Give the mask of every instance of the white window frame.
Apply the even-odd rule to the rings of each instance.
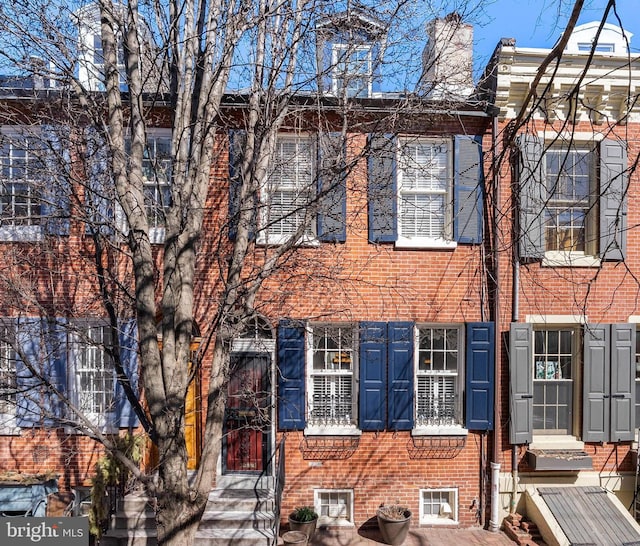
[[[346,83],[347,90],[346,97],[372,97],[373,69],[373,44],[353,45],[338,43],[333,45],[332,50],[332,79],[331,83],[332,87],[332,93],[339,97],[343,95]],[[358,59],[357,63],[359,68],[365,66],[365,70],[351,71],[356,67],[351,56],[362,52],[366,53],[364,60]],[[358,88],[353,88],[350,82],[357,82],[366,84],[362,89]],[[346,55],[346,59],[342,58]]]
[[[171,156],[172,134],[170,129],[163,129],[155,128],[147,131],[147,139],[145,147],[145,156],[143,159],[143,165],[145,208],[149,222],[149,236],[151,244],[162,244],[165,239],[165,224],[159,219],[160,211],[152,211],[152,205],[157,206],[158,209],[163,208],[165,215],[170,206],[172,181],[171,166]],[[150,180],[146,175],[146,167],[148,166],[150,171],[153,170],[152,163],[157,160],[162,167],[167,169],[169,175]],[[167,140],[169,148],[168,150],[169,156],[158,160],[156,147],[159,140]],[[153,142],[153,153],[146,157],[146,152],[151,150],[150,146]],[[168,193],[169,203],[160,203],[163,198],[163,194],[166,199]],[[153,199],[149,199],[149,192],[153,192]]]
[[[43,221],[41,193],[42,189],[42,174],[25,177],[26,184],[30,186],[33,192],[29,198],[31,206],[39,204],[40,210],[34,215],[28,214],[26,224],[20,224],[2,219],[2,211],[0,207],[0,241],[18,242],[39,241],[43,240]],[[31,140],[41,144],[40,132],[31,128],[12,126],[3,126],[0,132],[0,151],[7,142],[11,144],[13,140],[22,139]],[[0,182],[4,185],[5,180],[10,181],[14,180],[13,176],[4,179],[5,160],[14,155],[4,156],[4,150],[0,152]],[[44,169],[46,149],[43,145],[39,148],[43,157],[39,159],[41,163],[40,168]],[[4,198],[4,189],[0,187],[0,198]],[[11,145],[11,150],[18,149]],[[22,146],[19,150],[25,150]],[[40,192],[37,191],[40,184]]]
[[[452,249],[457,246],[452,234],[453,198],[453,144],[451,139],[445,139],[410,137],[402,137],[398,139],[397,160],[397,183],[398,213],[397,227],[398,237],[395,246],[413,248],[435,248]],[[403,226],[406,216],[403,212],[404,203],[410,199],[432,200],[435,204],[438,200],[442,200],[442,226],[437,235],[432,226],[428,226],[431,232],[425,235],[407,231]],[[421,160],[429,161],[443,152],[446,156],[443,163],[430,166]],[[416,158],[417,152],[422,146],[432,150],[430,158],[420,157]],[[432,212],[431,218],[417,219],[416,223],[436,223],[437,212]],[[412,177],[408,176],[411,171],[416,174]],[[424,176],[418,176],[420,171],[424,172]],[[414,205],[413,210],[419,210]],[[444,187],[441,183],[444,178]]]
[[[589,174],[589,191],[588,202],[584,208],[586,209],[583,231],[584,241],[584,250],[547,249],[547,214],[553,199],[549,196],[543,211],[545,218],[543,222],[543,236],[545,243],[545,252],[542,265],[554,267],[597,267],[601,263],[598,254],[598,215],[599,205],[597,172],[600,160],[598,152],[594,150],[592,144],[582,141],[576,141],[569,147],[561,145],[557,146],[553,145],[546,147],[542,161],[543,179],[547,188],[549,184],[547,177],[548,161],[551,155],[557,156],[560,162],[564,161],[568,152],[572,154],[585,154],[590,155]]]
[[[358,363],[358,347],[357,328],[352,323],[320,323],[308,325],[306,338],[307,368],[306,378],[307,384],[307,406],[305,435],[331,435],[335,436],[360,434],[358,427],[358,395],[357,391]],[[327,423],[315,422],[312,416],[314,409],[314,395],[315,389],[314,378],[323,378],[327,380],[337,379],[341,377],[351,377],[351,412],[349,422],[337,422]],[[337,359],[340,355],[350,350],[351,367],[349,371],[342,369],[314,369],[314,358],[315,354],[314,333],[326,328],[332,329],[350,330],[353,346],[349,349],[334,351],[338,353]],[[331,351],[327,348],[324,352],[326,358],[330,355]]]
[[[261,189],[261,200],[260,229],[257,240],[258,244],[269,245],[281,245],[289,242],[299,226],[306,222],[307,228],[296,244],[311,245],[317,244],[316,223],[316,215],[311,211],[316,195],[316,148],[315,141],[310,134],[279,135],[265,183]],[[289,196],[294,200],[301,197],[303,201],[294,204],[290,213],[294,224],[293,230],[286,230],[282,220],[273,220],[277,217],[282,218],[279,213],[272,213],[272,209],[283,205],[274,203],[277,195]],[[308,153],[308,174],[305,170],[305,165],[285,154],[282,146],[295,145],[294,158],[298,158],[301,153]],[[291,183],[284,185],[281,181],[282,175],[287,166],[293,166],[293,172],[287,173],[291,178]],[[306,146],[306,150],[301,151],[302,146]],[[307,204],[303,204],[306,198]]]
[[[116,378],[115,370],[103,343],[113,346],[117,345],[112,341],[103,337],[94,343],[89,339],[93,335],[91,331],[99,328],[103,334],[111,335],[109,324],[105,321],[96,320],[76,321],[69,332],[69,339],[68,382],[73,403],[81,415],[94,425],[102,429],[117,429],[116,421],[117,411],[115,394]],[[94,373],[103,374],[103,390],[87,392],[86,385],[81,382],[81,373]],[[102,394],[104,399],[97,403],[103,406],[95,411],[89,411],[85,410],[81,396],[90,394],[93,404],[97,395]],[[89,365],[83,366],[83,357],[97,358],[101,365],[99,370]],[[101,381],[100,377],[91,379],[92,383]]]
[[[354,493],[352,489],[314,489],[314,507],[317,514],[319,515],[318,524],[343,527],[355,527],[354,514]],[[348,511],[347,516],[343,518],[338,516],[336,511],[332,513],[329,507],[333,505],[329,502],[323,502],[326,498],[332,496],[336,496],[340,501],[340,497],[346,497],[346,502],[342,503],[338,502],[334,505]],[[326,505],[328,510],[323,510]],[[323,514],[325,511],[330,513]]]
[[[459,324],[449,324],[430,323],[426,324],[416,324],[414,332],[414,373],[415,423],[412,433],[414,436],[425,435],[465,435],[469,432],[464,426],[464,414],[462,405],[465,383],[465,339],[463,326]],[[418,408],[422,398],[419,391],[420,379],[432,377],[443,379],[453,378],[455,391],[454,412],[454,422],[431,423],[421,422],[419,417]],[[420,346],[421,332],[428,329],[432,330],[457,331],[456,367],[455,371],[445,369],[441,370],[426,369],[420,362],[421,355]],[[442,350],[437,349],[433,352],[443,353],[443,357],[446,361],[446,355],[455,352],[444,346]]]
[[[420,498],[419,503],[420,509],[419,520],[420,524],[441,525],[446,525],[457,524],[459,521],[458,488],[451,487],[449,488],[429,488],[420,490]],[[434,515],[426,513],[425,508],[425,500],[426,495],[434,495],[432,494],[447,495],[449,500],[440,503],[438,515]]]
[[[15,334],[15,327],[11,324],[0,324],[0,328],[5,331],[0,340],[0,377],[8,376],[11,386],[15,388],[16,392],[7,395],[9,399],[8,402],[0,401],[0,429],[0,434],[18,434],[16,415],[17,391],[17,371],[16,364],[18,356],[14,348],[11,343],[11,339]]]

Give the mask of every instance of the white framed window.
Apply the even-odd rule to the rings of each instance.
[[[332,51],[332,91],[336,96],[357,97],[370,97],[372,93],[373,55],[371,44],[354,45],[340,44],[334,44]]]
[[[452,162],[451,142],[446,140],[411,138],[399,139],[398,161],[398,246],[407,245],[456,245],[452,240]]]
[[[579,328],[565,327],[534,329],[533,376],[533,433],[545,435],[574,435],[574,402],[574,374],[578,365],[579,349],[582,345]]]
[[[80,323],[74,325],[74,330],[70,334],[70,384],[73,388],[74,403],[80,413],[91,421],[94,425],[102,427],[111,426],[115,421],[115,371],[111,355],[112,345],[111,329],[107,324],[99,323]]]
[[[420,524],[449,524],[458,522],[458,488],[443,488],[441,489],[424,489],[420,490]]]
[[[353,490],[347,489],[314,489],[314,507],[319,516],[319,525],[345,526],[354,526],[354,495]]]
[[[429,325],[419,325],[416,330],[417,342],[416,359],[416,428],[438,428],[461,427],[463,422],[462,408],[463,372],[463,332],[461,326]]]
[[[577,146],[572,148],[552,147],[545,151],[543,164],[545,185],[547,192],[544,214],[544,229],[545,251],[549,253],[568,253],[577,256],[587,255],[593,256],[598,253],[597,244],[598,198],[595,153],[586,148]]]
[[[5,325],[0,325],[0,430],[4,433],[15,428],[17,384],[16,363],[17,359],[17,355],[12,344],[15,335],[15,331],[13,327]]]
[[[357,354],[355,348],[357,343],[355,329],[351,324],[329,325],[312,325],[308,337],[309,341],[308,376],[308,432],[315,431],[326,434],[337,433],[353,430],[357,427],[357,405],[355,379],[357,375],[356,364]]]
[[[41,138],[36,135],[29,135],[16,131],[6,131],[0,137],[0,177],[1,181],[0,196],[0,238],[4,240],[37,240],[41,235],[43,177],[45,172],[45,148]]]
[[[309,209],[316,194],[315,181],[315,145],[311,137],[298,136],[282,136],[278,138],[267,182],[261,196],[264,205],[258,242],[265,244],[283,244],[296,235],[301,242],[312,242],[315,238],[315,214]]]

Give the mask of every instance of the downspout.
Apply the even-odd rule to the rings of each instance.
[[[519,300],[520,264],[519,259],[516,258],[513,262],[513,273],[512,284],[513,288],[512,297],[512,322],[517,322],[519,315]],[[516,502],[518,490],[518,446],[514,443],[512,446],[512,488],[510,508],[510,513],[515,513],[516,509]]]
[[[499,434],[501,421],[500,416],[501,383],[500,376],[501,345],[500,340],[500,284],[499,251],[499,231],[498,227],[500,203],[499,168],[497,159],[498,123],[497,116],[494,111],[491,139],[492,143],[493,193],[494,202],[493,217],[493,248],[494,284],[494,345],[495,349],[494,368],[494,419],[493,444],[490,467],[491,473],[490,520],[488,528],[491,532],[496,532],[500,529],[499,516],[499,487],[500,465],[499,459],[500,447],[500,441]]]

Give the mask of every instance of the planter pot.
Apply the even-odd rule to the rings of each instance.
[[[303,532],[299,531],[288,531],[283,534],[282,537],[285,546],[291,545],[302,546],[306,545],[308,541],[307,536]]]
[[[298,531],[304,533],[309,540],[312,537],[315,531],[318,519],[316,518],[312,520],[307,522],[303,522],[297,521],[289,517],[288,521],[289,525],[289,529],[292,531]]]
[[[405,512],[405,518],[400,520],[387,518],[383,512],[382,514],[379,509],[376,514],[379,528],[383,539],[385,543],[395,546],[401,545],[405,540],[409,530],[410,525],[411,513],[408,509]]]

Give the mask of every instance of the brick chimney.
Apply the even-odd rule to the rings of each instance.
[[[473,66],[473,26],[463,22],[462,18],[457,12],[453,12],[443,18],[439,18],[429,21],[426,26],[428,40],[423,53],[423,73],[421,79],[421,88],[428,98],[443,100],[461,100],[467,98],[474,90],[472,70]]]

